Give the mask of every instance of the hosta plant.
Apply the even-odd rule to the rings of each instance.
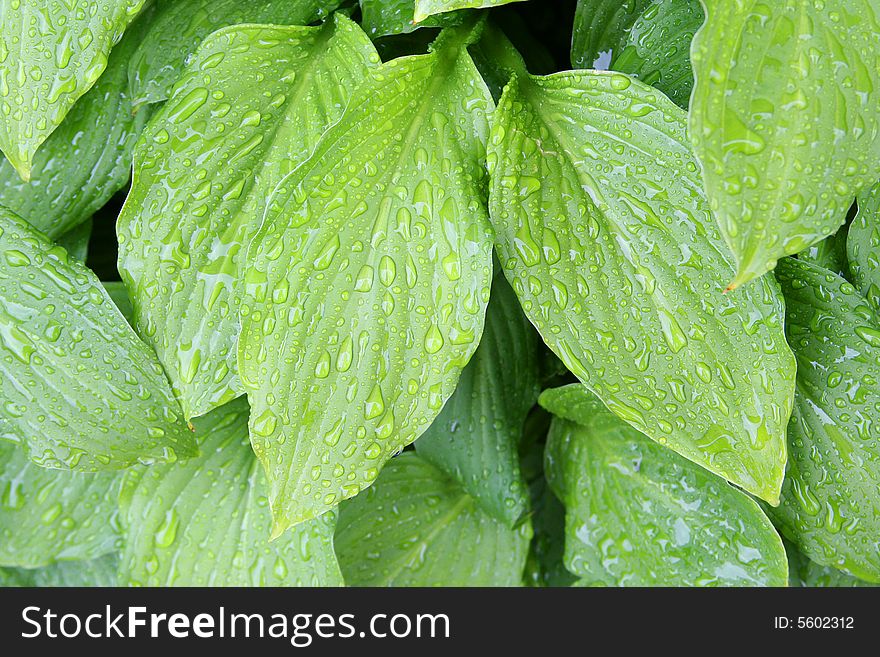
[[[0,0],[0,583],[5,585],[292,586],[836,586],[880,584],[880,111],[880,0],[797,1],[693,0],[466,1],[462,0],[108,0],[102,3]]]

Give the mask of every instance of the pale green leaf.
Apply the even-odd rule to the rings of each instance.
[[[320,514],[374,482],[383,463],[426,430],[453,391],[482,334],[492,275],[491,232],[485,207],[485,145],[492,100],[463,45],[472,31],[452,28],[441,35],[431,54],[395,59],[376,69],[352,97],[343,118],[324,135],[312,156],[277,187],[262,225],[249,248],[238,365],[252,405],[251,439],[269,477],[277,531]]]
[[[880,312],[880,184],[876,184],[865,191],[858,197],[858,212],[849,228],[846,242],[850,279],[874,307],[875,312]]]
[[[0,565],[33,568],[64,560],[91,559],[113,551],[118,537],[115,524],[120,477],[118,473],[75,473],[46,469],[33,464],[21,448],[5,441],[0,441]]]
[[[85,263],[88,255],[88,249],[93,227],[92,219],[89,218],[61,236],[56,241],[57,244],[66,250],[71,257],[81,262]]]
[[[730,254],[712,219],[686,135],[685,113],[657,90],[620,73],[577,71],[543,77],[523,76],[512,81],[497,109],[489,156],[492,179],[490,209],[502,265],[532,322],[564,364],[616,414],[660,443],[771,502],[777,501],[785,463],[785,428],[790,414],[794,384],[794,360],[782,334],[783,303],[772,276],[734,294],[723,294],[723,279],[734,274]]]
[[[788,574],[786,556],[780,537],[754,500],[713,474],[652,441],[613,415],[595,397],[589,424],[581,425],[560,419],[554,420],[546,448],[547,476],[551,486],[566,508],[565,566],[585,584],[625,586],[785,586]]]
[[[690,61],[690,45],[695,33],[703,23],[704,13],[699,0],[579,0],[573,28],[571,59],[574,68],[594,68],[609,69],[633,75],[662,91],[680,106],[687,107],[693,86],[693,77]]]
[[[0,204],[5,206],[54,239],[86,221],[130,180],[131,155],[136,139],[147,119],[147,111],[134,116],[128,93],[127,62],[141,38],[141,33],[150,23],[152,13],[148,8],[133,24],[122,40],[111,52],[106,69],[92,89],[75,104],[65,119],[46,141],[35,156],[29,182],[24,182],[8,161],[0,159]]]
[[[415,8],[413,20],[416,23],[420,23],[432,16],[463,9],[481,9],[494,7],[524,0],[415,0]]]
[[[453,477],[487,513],[511,527],[528,508],[528,497],[519,466],[518,448],[526,415],[536,402],[539,391],[538,342],[536,333],[522,313],[516,297],[504,277],[495,276],[486,318],[486,325],[480,345],[462,374],[455,392],[426,432],[415,443],[418,454]]]
[[[337,551],[345,581],[352,586],[517,586],[521,584],[531,532],[528,524],[511,530],[481,510],[473,498],[464,492],[454,480],[414,453],[406,453],[388,462],[375,486],[341,505],[336,535]]]
[[[145,4],[145,0],[103,0],[99,3],[76,0],[64,2],[57,0],[0,0],[0,145],[0,149],[25,181],[30,178],[35,152],[62,122],[76,101],[91,88],[105,70],[112,46],[119,41],[125,29]]]
[[[771,4],[754,0],[706,0],[707,22],[694,39],[692,57],[696,80],[690,111],[690,134],[703,168],[706,189],[720,227],[736,258],[739,268],[731,284],[732,288],[771,270],[779,258],[799,252],[839,228],[856,193],[880,177],[880,123],[873,96],[880,85],[880,6],[873,0],[838,0],[831,2],[780,0]]]
[[[233,26],[211,34],[189,61],[171,99],[154,115],[136,149],[133,186],[116,225],[120,243],[120,270],[136,308],[139,331],[153,345],[170,378],[187,418],[201,415],[243,393],[234,362],[239,329],[237,287],[245,246],[264,213],[268,196],[279,181],[307,157],[326,128],[340,117],[352,90],[379,59],[368,38],[353,22],[341,16],[321,27]]]
[[[0,587],[111,587],[117,585],[116,571],[117,567],[117,555],[109,554],[94,560],[62,562],[41,568],[34,569],[0,568]]]
[[[832,566],[869,581],[880,582],[880,487],[880,405],[880,323],[866,300],[847,281],[829,271],[799,260],[783,259],[775,271],[785,294],[787,310],[786,327],[788,338],[799,363],[794,411],[788,430],[789,459],[780,507],[767,510],[782,532],[811,559],[822,565]]]
[[[4,403],[0,422],[0,436],[24,444],[32,460],[44,466],[85,471],[121,468],[140,462],[162,461],[195,453],[195,443],[182,420],[166,379],[152,350],[139,339],[124,320],[93,273],[12,213],[0,208],[0,397]]]
[[[367,34],[373,39],[391,35],[408,33],[423,27],[444,27],[460,24],[465,16],[466,12],[455,12],[428,18],[418,24],[414,23],[415,0],[359,0],[362,13],[361,25]]]
[[[273,542],[269,541],[272,518],[268,503],[265,476],[249,444],[247,427],[248,405],[240,398],[196,421],[196,433],[202,452],[200,457],[183,462],[131,470],[125,477],[120,502],[124,528],[125,545],[120,565],[120,579],[122,584],[154,586],[318,586],[343,585],[333,546],[333,535],[336,517],[333,512],[292,529]]]
[[[822,566],[810,560],[789,542],[784,541],[789,563],[789,587],[829,587],[833,588],[852,587],[871,587],[877,585],[855,578],[829,566]]]
[[[183,71],[188,58],[208,35],[221,28],[246,23],[257,23],[279,25],[306,25],[326,16],[340,4],[340,0],[159,0],[156,19],[129,63],[129,79],[132,101],[136,107],[149,103],[162,102],[170,97],[174,84]]]

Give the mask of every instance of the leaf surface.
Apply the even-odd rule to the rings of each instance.
[[[34,569],[0,568],[0,587],[112,587],[117,585],[116,569],[117,565],[117,555],[109,554],[93,560],[61,562],[48,566]]]
[[[570,371],[620,417],[662,444],[767,500],[777,501],[785,463],[784,431],[790,414],[794,383],[794,360],[783,335],[783,303],[777,285],[770,277],[734,294],[723,294],[723,279],[733,271],[730,254],[712,219],[686,135],[685,114],[657,90],[620,73],[577,71],[542,77],[522,77],[512,81],[499,104],[490,144],[491,195],[490,207],[501,263],[530,320]]]
[[[116,226],[120,243],[119,268],[135,306],[139,331],[155,348],[188,419],[203,414],[243,393],[234,362],[239,329],[237,292],[246,244],[259,224],[269,196],[279,181],[307,157],[326,128],[339,118],[353,89],[379,59],[365,34],[349,20],[339,15],[336,20],[321,27],[236,26],[222,29],[208,37],[188,63],[170,101],[152,118],[136,150],[133,186]]]
[[[880,184],[876,184],[862,193],[858,199],[858,211],[849,228],[846,239],[846,246],[850,279],[873,306],[875,312],[880,313]]]
[[[195,454],[195,443],[182,420],[167,381],[152,350],[135,335],[92,272],[8,210],[0,209],[0,393],[4,406],[0,421],[0,437],[23,443],[33,461],[47,467],[88,471],[123,468],[138,462],[150,463]]]
[[[262,225],[250,245],[238,365],[251,402],[251,440],[267,471],[277,530],[316,516],[373,483],[384,463],[425,431],[452,393],[482,334],[492,275],[491,230],[486,213],[484,148],[492,100],[461,42],[472,34],[466,27],[443,33],[431,54],[394,59],[373,72],[352,97],[343,118],[324,134],[313,155],[277,186]]]
[[[838,0],[832,3],[785,0],[769,3],[752,0],[707,0],[707,20],[693,41],[692,57],[696,80],[690,111],[690,134],[702,167],[707,193],[721,229],[736,257],[738,268],[730,286],[740,285],[772,269],[779,258],[799,252],[834,232],[843,222],[854,195],[880,177],[880,121],[872,99],[880,85],[880,8],[874,0]]]
[[[120,503],[125,528],[125,545],[120,566],[121,584],[152,586],[341,586],[342,579],[333,549],[333,534],[336,517],[331,513],[294,528],[273,542],[268,542],[273,519],[268,504],[265,477],[248,441],[247,424],[248,408],[245,399],[238,399],[196,421],[196,432],[202,452],[200,457],[179,463],[132,470],[125,477]]]
[[[481,511],[473,498],[464,492],[454,480],[416,454],[408,452],[390,461],[374,486],[342,505],[336,535],[337,551],[346,583],[355,586],[520,586],[531,534],[528,524],[513,531]]]
[[[370,38],[376,39],[384,36],[409,33],[419,28],[426,27],[445,27],[460,24],[463,20],[466,12],[453,12],[427,18],[417,24],[414,22],[415,0],[359,0],[362,13],[361,25]]]
[[[524,0],[415,0],[414,22],[419,23],[432,16],[463,9],[484,9],[522,1]]]
[[[62,122],[76,101],[91,88],[105,70],[112,46],[119,41],[125,29],[145,4],[145,0],[104,0],[99,3],[82,1],[0,0],[0,92],[0,148],[24,181],[30,178],[35,152]]]
[[[786,556],[780,537],[755,502],[717,476],[653,442],[612,414],[594,397],[593,412],[586,426],[557,418],[551,427],[546,454],[547,477],[551,487],[566,507],[565,566],[585,584],[620,586],[785,586],[788,574]]]

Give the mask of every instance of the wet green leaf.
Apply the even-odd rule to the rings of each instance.
[[[251,402],[251,440],[269,476],[276,531],[318,515],[373,483],[385,461],[424,432],[450,397],[481,336],[491,280],[491,232],[485,207],[484,146],[492,100],[464,47],[470,29],[443,32],[431,54],[395,59],[374,71],[352,97],[343,118],[324,134],[313,155],[278,185],[261,227],[249,247],[238,365]]]
[[[652,441],[616,417],[594,398],[588,424],[581,425],[557,418],[551,427],[546,454],[547,477],[551,487],[566,507],[565,566],[585,584],[621,586],[786,586],[788,573],[786,555],[779,535],[753,500],[718,477]]]
[[[117,585],[116,571],[117,567],[117,557],[114,553],[92,560],[82,561],[62,562],[45,567],[34,569],[0,568],[0,587],[109,587]]]
[[[700,0],[579,0],[573,30],[571,60],[574,68],[592,68],[609,69],[633,75],[662,91],[681,107],[687,107],[693,85],[693,77],[690,60],[690,46],[694,35],[705,19]]]
[[[127,67],[129,58],[141,39],[141,33],[150,23],[152,12],[148,9],[133,24],[122,40],[111,52],[106,70],[93,87],[76,103],[63,121],[36,153],[29,182],[24,182],[10,162],[0,159],[0,204],[5,206],[54,239],[68,232],[86,221],[130,180],[131,155],[136,139],[147,119],[147,111],[134,116],[128,93]]]
[[[462,374],[455,392],[426,432],[415,443],[418,454],[453,477],[475,499],[482,509],[496,519],[512,527],[528,508],[528,495],[520,472],[518,448],[526,415],[535,403],[539,392],[537,334],[522,313],[515,295],[503,276],[496,276],[487,312],[486,325],[480,345]]]
[[[56,240],[56,244],[62,247],[68,252],[69,256],[85,264],[88,254],[88,249],[93,227],[93,223],[91,217],[85,221],[62,235]]]
[[[223,29],[209,36],[188,63],[172,97],[151,120],[135,152],[134,182],[116,227],[120,242],[120,271],[133,299],[140,333],[153,345],[171,380],[187,419],[201,415],[243,393],[234,362],[238,335],[238,287],[244,248],[264,213],[268,196],[279,181],[307,157],[326,128],[340,117],[352,90],[379,59],[365,34],[350,20],[340,16],[323,27],[237,26]]]
[[[340,4],[339,0],[159,0],[156,19],[129,63],[129,76],[132,101],[136,107],[149,103],[162,102],[170,97],[173,86],[184,70],[189,55],[195,52],[203,40],[214,31],[224,27],[247,23],[281,25],[306,25],[326,16]]]
[[[474,500],[453,479],[414,453],[406,453],[388,462],[375,486],[341,505],[336,541],[340,564],[347,583],[356,586],[517,586],[521,583],[531,532],[528,524],[516,529],[508,528],[482,511]]]
[[[119,41],[124,30],[145,4],[145,0],[104,0],[99,3],[32,0],[0,0],[0,98],[0,148],[25,182],[30,178],[34,156],[40,146],[62,122],[76,101],[91,88],[105,70],[112,46]]]
[[[0,397],[4,406],[0,421],[0,437],[23,443],[33,461],[48,467],[86,471],[120,468],[139,462],[163,461],[195,453],[195,444],[182,420],[164,374],[150,347],[141,342],[120,314],[93,273],[12,213],[0,208]]]
[[[467,12],[455,12],[427,18],[418,24],[414,23],[415,0],[360,0],[362,15],[361,25],[367,34],[373,39],[396,34],[405,34],[423,27],[444,27],[460,24]]]
[[[125,545],[120,566],[120,579],[123,584],[154,586],[330,586],[343,584],[333,548],[333,534],[336,517],[331,513],[299,526],[270,543],[269,538],[272,518],[268,503],[265,476],[249,444],[247,427],[248,405],[240,398],[196,421],[195,425],[202,456],[180,463],[130,470],[124,481],[120,501],[125,537]]]
[[[785,430],[793,400],[794,360],[784,340],[782,298],[770,276],[734,294],[723,294],[723,279],[733,275],[732,259],[712,220],[686,135],[685,114],[657,90],[620,73],[578,71],[543,77],[521,76],[508,87],[498,109],[490,143],[489,162],[492,179],[490,206],[501,262],[529,318],[564,364],[616,414],[660,443],[771,502],[777,501],[785,463]]]
[[[134,309],[123,282],[116,281],[102,283],[108,294],[122,315],[131,326],[135,325],[134,314]]]
[[[799,366],[794,410],[788,431],[789,459],[780,507],[768,511],[783,533],[817,564],[832,566],[869,581],[880,582],[880,488],[880,442],[877,435],[880,424],[880,323],[865,299],[847,281],[829,271],[799,260],[783,259],[775,271],[785,294],[787,310],[786,331]]]
[[[872,305],[876,313],[880,311],[880,184],[876,184],[865,191],[858,197],[858,212],[848,230],[846,245],[849,269],[851,280]]]
[[[94,558],[113,551],[118,538],[115,522],[120,478],[119,473],[75,473],[46,469],[33,464],[21,448],[11,443],[0,440],[0,565],[28,568],[44,566],[56,561]]]
[[[772,269],[779,258],[799,252],[837,230],[857,192],[880,178],[880,123],[872,98],[880,83],[880,8],[874,0],[839,0],[832,2],[781,0],[775,3],[709,0],[707,22],[695,38],[692,53],[696,82],[691,105],[690,134],[702,165],[706,189],[720,228],[737,257],[738,269],[731,286],[740,285]]]
[[[524,0],[415,0],[414,22],[420,23],[430,17],[436,15],[463,9],[480,9],[489,8],[521,1]]]
[[[848,228],[844,225],[834,234],[812,245],[797,255],[798,259],[806,261],[833,272],[843,277],[849,277],[849,268],[847,253]]]
[[[791,543],[784,541],[789,563],[789,587],[870,587],[875,585],[848,575],[834,568],[817,564],[806,557]]]

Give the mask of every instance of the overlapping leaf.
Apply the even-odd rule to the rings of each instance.
[[[880,184],[876,184],[858,197],[858,212],[848,230],[846,242],[850,279],[873,306],[875,312],[880,312]]]
[[[680,106],[687,107],[693,84],[693,77],[690,61],[690,45],[695,33],[703,23],[704,14],[699,0],[579,0],[573,29],[571,59],[573,67],[611,69],[636,76],[645,82],[661,90]]]
[[[120,39],[124,30],[145,4],[145,0],[104,0],[100,3],[33,0],[0,0],[0,98],[0,149],[24,180],[29,180],[35,153],[42,143],[62,122],[76,101],[92,87],[105,69],[112,46]]]
[[[93,273],[16,216],[0,208],[0,396],[4,402],[0,422],[0,437],[23,443],[32,460],[47,467],[92,470],[120,468],[136,463],[170,459],[195,453],[194,441],[183,423],[164,374],[150,347],[141,342],[120,314]]]
[[[734,294],[723,294],[724,279],[734,274],[728,249],[713,223],[687,139],[684,113],[658,91],[619,73],[580,71],[542,77],[522,76],[511,82],[497,110],[489,157],[492,178],[490,209],[502,265],[528,316],[563,363],[616,414],[655,440],[771,502],[777,501],[785,463],[785,429],[791,409],[794,381],[794,360],[783,338],[783,304],[775,282],[768,278]]]
[[[135,469],[126,475],[120,501],[125,530],[125,546],[120,565],[121,583],[154,586],[287,586],[298,585],[325,586],[342,585],[342,579],[333,549],[334,512],[300,525],[273,542],[268,542],[273,519],[268,504],[265,477],[249,443],[247,429],[248,406],[244,399],[238,399],[195,422],[203,456],[182,463]]]
[[[91,559],[113,551],[119,537],[115,523],[120,478],[117,473],[73,473],[47,469],[34,465],[19,446],[0,440],[0,565],[30,568],[44,566],[60,560]]]
[[[847,249],[848,234],[847,225],[839,229],[836,233],[812,245],[797,255],[798,259],[806,261],[833,272],[843,277],[849,277],[850,266],[848,262]]]
[[[184,69],[188,56],[195,52],[202,41],[213,32],[224,27],[246,23],[284,25],[306,25],[326,16],[340,4],[339,0],[159,0],[156,18],[138,49],[130,59],[129,70],[132,102],[138,107],[144,104],[161,102],[169,98],[172,88]]]
[[[118,222],[120,269],[134,302],[140,332],[154,345],[187,417],[200,416],[242,393],[234,361],[238,334],[238,285],[245,245],[263,214],[267,198],[276,184],[308,155],[325,129],[340,117],[352,90],[379,59],[365,34],[349,20],[339,15],[335,21],[322,27],[235,26],[218,31],[205,40],[187,66],[171,100],[151,120],[136,150],[134,182]]]
[[[455,392],[426,432],[415,442],[419,455],[453,477],[485,512],[512,527],[528,508],[527,491],[520,472],[518,450],[526,415],[537,399],[539,388],[537,335],[523,314],[509,285],[500,274],[493,283],[485,329],[480,345],[462,374]]]
[[[4,568],[0,566],[0,587],[111,587],[117,585],[116,569],[117,565],[117,556],[112,553],[96,559],[81,561],[62,562],[41,568],[31,569]]]
[[[781,260],[776,272],[785,294],[787,310],[786,331],[799,365],[794,410],[789,428],[789,459],[780,507],[768,511],[785,535],[816,563],[835,567],[863,579],[880,583],[880,548],[876,539],[880,533],[880,419],[880,323],[866,300],[848,282],[831,272],[796,259]]]
[[[524,0],[415,0],[415,10],[413,19],[415,23],[419,23],[432,16],[463,9],[480,9],[489,8],[521,1]]]
[[[838,0],[834,2],[707,0],[707,22],[695,37],[692,55],[696,80],[690,115],[690,134],[702,165],[706,189],[720,227],[739,264],[732,286],[744,283],[773,268],[778,258],[795,253],[834,232],[843,222],[854,195],[880,177],[880,123],[873,98],[880,83],[880,6],[873,0]]]
[[[385,461],[424,432],[452,393],[481,336],[491,280],[491,230],[484,206],[484,148],[492,99],[463,46],[473,33],[466,26],[442,33],[431,54],[396,59],[377,69],[352,97],[345,114],[322,138],[313,155],[277,187],[262,225],[249,247],[238,365],[251,402],[251,439],[268,473],[276,531],[318,515],[373,483]]]
[[[76,103],[62,123],[47,139],[34,158],[29,182],[24,182],[9,161],[0,160],[0,205],[5,206],[54,239],[69,231],[87,220],[128,182],[130,176],[131,152],[147,117],[146,111],[134,116],[128,94],[127,63],[149,22],[151,12],[146,11],[110,54],[106,70],[91,90]]]
[[[788,577],[786,556],[781,539],[754,501],[716,476],[650,440],[609,412],[598,399],[582,402],[578,413],[586,424],[580,425],[561,419],[554,420],[548,440],[546,458],[547,476],[551,486],[566,508],[566,567],[586,584],[626,586],[731,586],[756,585],[785,586]],[[542,404],[552,411],[566,404],[552,389],[542,395]]]
[[[67,251],[70,257],[85,263],[87,259],[90,240],[93,227],[93,223],[91,217],[60,236],[55,242]]]
[[[373,39],[396,34],[405,34],[423,27],[443,27],[461,24],[467,12],[453,12],[430,17],[416,24],[414,20],[415,8],[415,0],[359,0],[362,13],[361,25],[367,34]]]
[[[517,586],[521,583],[531,532],[528,524],[511,530],[481,510],[474,499],[451,478],[414,453],[406,453],[389,462],[374,486],[341,506],[336,536],[337,550],[346,583],[356,586]]]

